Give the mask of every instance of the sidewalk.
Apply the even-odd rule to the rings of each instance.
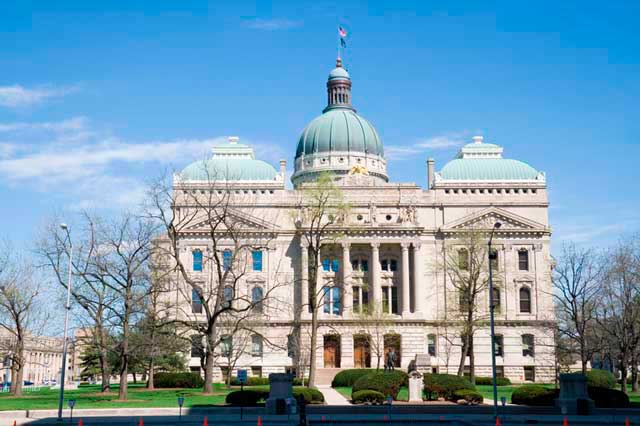
[[[318,385],[317,388],[323,395],[325,399],[326,405],[351,405],[350,403],[344,396],[328,385]]]

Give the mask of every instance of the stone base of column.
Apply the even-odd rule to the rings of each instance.
[[[409,311],[403,311],[402,314],[403,319],[411,318],[412,317],[412,313]]]

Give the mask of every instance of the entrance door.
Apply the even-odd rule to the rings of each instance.
[[[371,368],[371,359],[369,347],[369,340],[368,336],[364,335],[355,335],[354,338],[354,364],[355,368]]]
[[[339,336],[335,335],[325,335],[324,338],[324,368],[340,368],[340,340]]]

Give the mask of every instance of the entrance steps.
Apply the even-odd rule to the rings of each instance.
[[[336,374],[344,369],[338,368],[320,368],[316,370],[316,375],[315,382],[316,386],[325,385],[331,385],[331,383]]]

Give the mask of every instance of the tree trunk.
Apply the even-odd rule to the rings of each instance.
[[[135,371],[133,372],[132,373],[133,379],[133,383],[136,384],[137,384],[137,376]]]
[[[126,400],[128,395],[128,381],[128,364],[129,360],[128,351],[128,337],[125,332],[123,336],[121,357],[120,380],[119,392],[118,397],[119,400]],[[122,328],[126,327],[126,323]]]
[[[637,362],[634,358],[633,363],[631,367],[631,378],[632,384],[631,382],[632,388],[632,392],[637,392],[638,390],[638,373]]]
[[[151,357],[148,364],[148,372],[147,389],[152,390],[154,390],[154,371],[155,367],[154,363],[154,359],[155,358]]]
[[[101,372],[102,380],[102,384],[101,386],[102,392],[111,392],[110,383],[110,368],[108,360],[108,352],[104,336],[105,336],[104,331],[101,329],[97,331],[98,335],[99,355],[99,360]]]
[[[310,356],[309,379],[307,386],[311,388],[315,386],[317,352],[318,326],[318,308],[317,304],[318,294],[318,264],[319,253],[315,253],[313,256],[309,256],[310,261],[313,257],[313,260],[310,265],[308,277],[310,282],[305,284],[313,283],[310,294],[311,298],[310,303],[312,318],[311,326],[310,349]]]
[[[23,395],[23,379],[24,369],[24,365],[21,361],[21,363],[19,363],[16,370],[15,385],[15,390],[14,395],[18,397]],[[12,379],[12,386],[14,381]]]
[[[469,346],[471,350],[468,351],[470,356],[469,355],[470,363],[470,382],[475,385],[475,356],[473,340],[473,336],[472,334],[469,338],[470,342]]]
[[[213,393],[213,371],[214,351],[215,337],[212,335],[214,331],[210,331],[206,336],[207,346],[206,344],[205,364],[204,368],[205,372],[203,394],[209,394]]]
[[[627,361],[623,361],[621,365],[621,391],[625,393],[626,395],[627,391],[627,375],[628,371],[627,366]]]
[[[10,390],[10,394],[12,395],[16,395],[16,389],[17,383],[16,379],[17,375],[17,364],[13,358],[11,361],[11,367],[10,369],[11,373]]]
[[[457,373],[458,376],[462,377],[464,374],[464,367],[467,355],[468,355],[469,349],[469,345],[468,336],[464,335],[462,340],[463,342],[462,343],[461,356]]]

